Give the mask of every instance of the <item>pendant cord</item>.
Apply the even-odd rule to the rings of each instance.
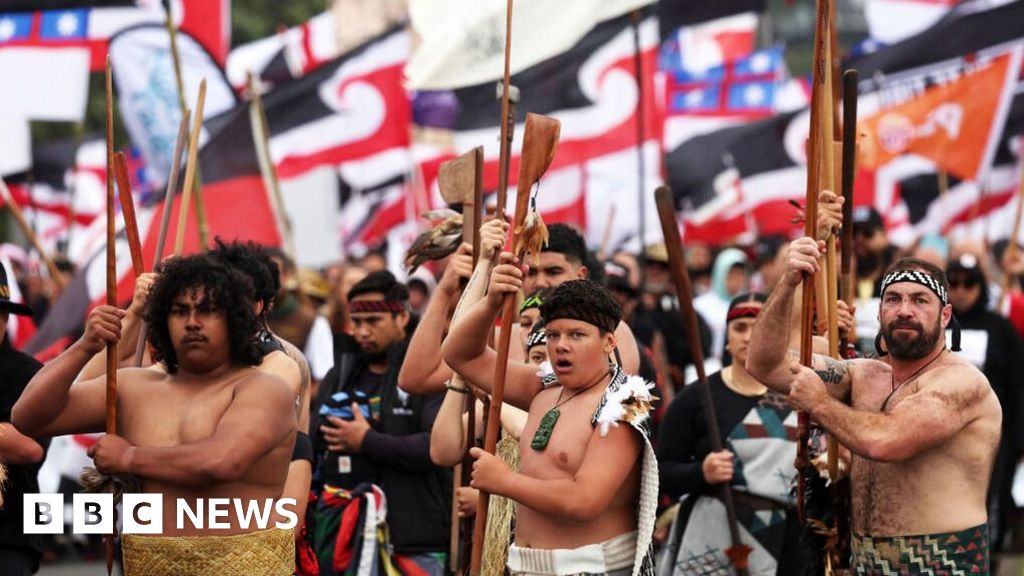
[[[895,382],[895,376],[894,371],[891,375],[891,391],[882,404],[881,409],[884,410],[892,396],[905,384],[915,379],[919,376],[946,352],[946,348],[944,346],[937,355],[916,371],[912,375],[905,379],[897,385]]]

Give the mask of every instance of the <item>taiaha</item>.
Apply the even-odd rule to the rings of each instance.
[[[107,218],[106,251],[106,305],[116,307],[116,287],[117,281],[115,243],[115,206],[114,183],[115,178],[112,75],[109,53],[106,60],[105,80],[106,98],[106,150],[107,172],[106,179],[107,197],[106,214]],[[106,434],[117,434],[117,365],[118,361],[117,344],[108,344],[106,350],[106,399],[105,430]],[[112,573],[114,557],[114,534],[105,535],[106,559],[108,576]]]
[[[480,250],[479,224],[481,220],[482,198],[482,173],[483,147],[477,147],[462,155],[443,163],[439,168],[438,183],[442,198],[449,204],[462,204],[462,241],[473,245],[473,267],[475,271]],[[473,460],[468,454],[468,447],[476,435],[476,403],[474,394],[466,394],[463,411],[467,413],[466,438],[470,439],[461,462],[454,467],[449,567],[452,574],[461,574],[470,553],[472,528],[469,519],[459,519],[455,493],[460,487],[469,486]],[[451,377],[453,386],[469,387],[457,373]],[[451,320],[452,325],[460,318],[463,312],[462,298]]]
[[[694,309],[692,287],[684,259],[672,192],[667,186],[660,186],[655,193],[656,203],[669,260],[670,271],[677,290],[681,316],[686,332],[693,362],[701,389],[701,403],[708,423],[709,433],[713,451],[720,451],[724,449],[711,390],[705,373],[702,345]],[[730,483],[720,485],[720,494],[726,509],[731,545],[725,552],[738,576],[745,576],[748,572],[748,557],[752,549],[742,542]]]
[[[155,270],[162,260],[169,223],[179,175],[179,170],[186,140],[188,136],[188,125],[190,117],[190,111],[186,110],[181,118],[168,180],[153,261],[153,270]],[[141,368],[145,351],[146,325],[144,319],[140,324],[138,340],[135,351],[134,366]]]
[[[530,196],[531,190],[553,161],[560,133],[560,123],[556,119],[535,114],[527,114],[520,163],[515,214],[511,228],[511,244],[513,254],[521,260],[527,252],[538,253],[540,248],[536,244],[541,235],[546,236],[546,230],[535,209],[535,202]],[[507,293],[503,301],[502,328],[498,341],[497,354],[483,449],[491,454],[495,453],[502,405],[513,321],[515,317],[515,296]],[[471,574],[478,575],[480,570],[489,499],[489,494],[481,489],[475,518],[471,568]],[[504,218],[503,207],[498,204],[498,218]]]
[[[819,0],[817,4],[814,59],[812,71],[812,94],[808,150],[806,199],[805,204],[805,236],[815,238],[817,226],[818,192],[823,153],[832,156],[831,141],[822,142],[821,124],[824,119],[831,125],[831,118],[827,116],[823,119],[823,99],[827,98],[832,84],[826,83],[831,65],[826,44],[829,34],[831,0]],[[814,318],[815,275],[806,275],[803,284],[801,318],[800,363],[806,366],[812,366]],[[805,521],[806,476],[811,467],[808,455],[808,443],[810,416],[805,412],[799,412],[798,420],[797,455],[795,466],[798,472],[797,516],[801,524]],[[825,143],[829,144],[827,152],[822,149]]]
[[[129,246],[134,274],[137,278],[143,274],[145,269],[132,193],[129,181],[127,162],[124,152],[117,152],[114,159],[115,175],[122,212],[125,223],[125,231]]]
[[[497,193],[498,205],[498,214],[503,215],[506,208],[509,166],[511,154],[511,146],[514,136],[515,121],[514,102],[518,101],[518,90],[510,85],[510,65],[513,12],[513,0],[506,0],[506,21],[503,77],[498,89],[501,100],[501,114],[499,160],[499,180]]]
[[[175,240],[174,255],[181,255],[184,245],[184,235],[190,206],[190,202],[197,161],[200,133],[201,135],[206,87],[206,82],[204,78],[200,84],[192,130],[189,140],[189,150],[181,201],[179,207],[179,216]],[[205,250],[205,245],[200,248]]]

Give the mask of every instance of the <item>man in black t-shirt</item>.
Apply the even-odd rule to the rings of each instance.
[[[41,367],[40,363],[30,356],[14,349],[7,335],[7,326],[10,314],[32,316],[32,310],[23,304],[11,301],[5,268],[0,264],[0,461],[6,468],[7,480],[0,483],[0,568],[4,575],[19,576],[32,574],[37,570],[43,547],[42,535],[23,534],[23,494],[39,492],[37,474],[46,451],[39,443],[17,431],[10,423],[11,410],[30,380]]]
[[[451,485],[450,471],[435,466],[430,459],[430,432],[443,398],[440,394],[427,396],[408,394],[397,387],[397,376],[407,348],[407,331],[411,331],[407,289],[385,270],[370,274],[351,289],[348,298],[353,335],[339,335],[337,362],[321,383],[311,425],[317,464],[316,484],[322,486],[317,507],[318,523],[334,522],[327,508],[345,497],[362,502],[358,495],[371,491],[370,484],[378,485],[386,499],[388,534],[395,554],[416,563],[427,574],[442,574],[445,566],[444,556],[449,540]],[[338,549],[337,530],[323,538],[325,530],[318,530],[316,547],[322,574],[333,574],[339,564],[357,564],[362,551]]]

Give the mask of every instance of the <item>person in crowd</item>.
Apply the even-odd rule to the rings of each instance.
[[[893,263],[881,276],[880,295],[881,348],[888,354],[882,359],[835,360],[814,355],[811,368],[800,365],[778,332],[790,333],[794,292],[806,275],[819,271],[825,243],[812,238],[801,238],[790,245],[785,273],[756,322],[747,358],[747,371],[765,385],[787,396],[793,408],[806,412],[852,453],[850,484],[852,493],[852,569],[857,573],[920,571],[920,558],[943,557],[943,570],[986,574],[989,570],[989,533],[987,525],[986,497],[1003,423],[999,401],[984,375],[973,364],[946,349],[944,332],[953,317],[945,271],[919,259],[903,258]]]
[[[409,394],[398,387],[398,373],[407,351],[410,326],[407,289],[389,271],[373,272],[352,287],[347,296],[353,331],[337,361],[321,384],[314,411],[319,416],[311,423],[317,467],[317,494],[315,547],[322,575],[338,574],[365,561],[373,561],[386,549],[385,557],[402,571],[419,570],[435,576],[445,572],[451,502],[451,472],[434,465],[430,459],[430,432],[442,400],[442,396]],[[385,499],[389,542],[378,542],[376,546],[363,545],[362,530],[353,530],[352,521],[342,521],[354,513],[364,522],[372,522],[373,507],[383,507]]]
[[[125,535],[122,540],[125,572],[159,574],[201,574],[250,575],[254,565],[280,575],[294,570],[294,532],[273,527],[262,529],[231,514],[224,520],[228,529],[177,523],[177,501],[182,498],[194,510],[200,501],[215,497],[238,498],[243,506],[262,507],[281,496],[296,438],[295,394],[282,379],[254,368],[264,359],[256,338],[259,326],[252,279],[209,255],[200,255],[164,260],[146,303],[147,338],[155,360],[166,369],[122,368],[117,373],[118,433],[102,436],[89,450],[98,472],[109,477],[138,478],[142,492],[163,494],[163,536]],[[120,340],[122,320],[127,312],[112,306],[99,306],[89,315],[84,336],[36,374],[12,410],[12,423],[26,435],[43,438],[63,434],[104,431],[106,415],[105,378],[74,382],[79,372],[92,357]],[[247,566],[236,563],[235,558],[248,557]]]
[[[704,574],[716,567],[727,571],[731,564],[726,552],[732,545],[726,511],[717,488],[725,483],[731,485],[743,541],[753,549],[749,559],[749,574],[767,576],[797,574],[800,568],[799,543],[800,527],[791,490],[797,474],[794,464],[796,453],[796,415],[784,396],[773,391],[750,375],[745,368],[753,325],[767,298],[758,292],[736,296],[728,306],[726,347],[732,362],[707,377],[724,451],[712,451],[713,441],[702,401],[703,388],[698,384],[687,385],[671,404],[660,422],[657,450],[662,491],[673,501],[683,499],[673,532],[678,541],[670,542],[671,558],[661,557],[684,575]]]
[[[33,310],[21,302],[12,301],[9,281],[4,266],[0,264],[0,563],[4,573],[13,576],[27,576],[37,571],[44,548],[43,535],[26,533],[23,529],[24,494],[39,493],[38,472],[46,451],[43,445],[22,433],[11,424],[11,411],[29,382],[42,366],[38,361],[13,347],[7,329],[11,315],[32,316]]]

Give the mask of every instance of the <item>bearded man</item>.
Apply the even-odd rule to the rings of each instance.
[[[946,349],[944,334],[953,319],[947,279],[942,269],[919,259],[903,258],[890,265],[882,276],[879,315],[882,347],[889,353],[881,359],[835,360],[814,355],[813,369],[802,366],[779,333],[789,333],[794,291],[806,275],[818,272],[825,243],[804,237],[791,245],[784,274],[755,326],[747,362],[748,371],[767,386],[788,395],[794,407],[809,414],[853,453],[851,468],[853,571],[858,574],[893,573],[952,573],[989,574],[986,492],[999,440],[1002,414],[998,400],[985,376],[969,362]],[[958,339],[958,327],[954,324],[954,350]]]

